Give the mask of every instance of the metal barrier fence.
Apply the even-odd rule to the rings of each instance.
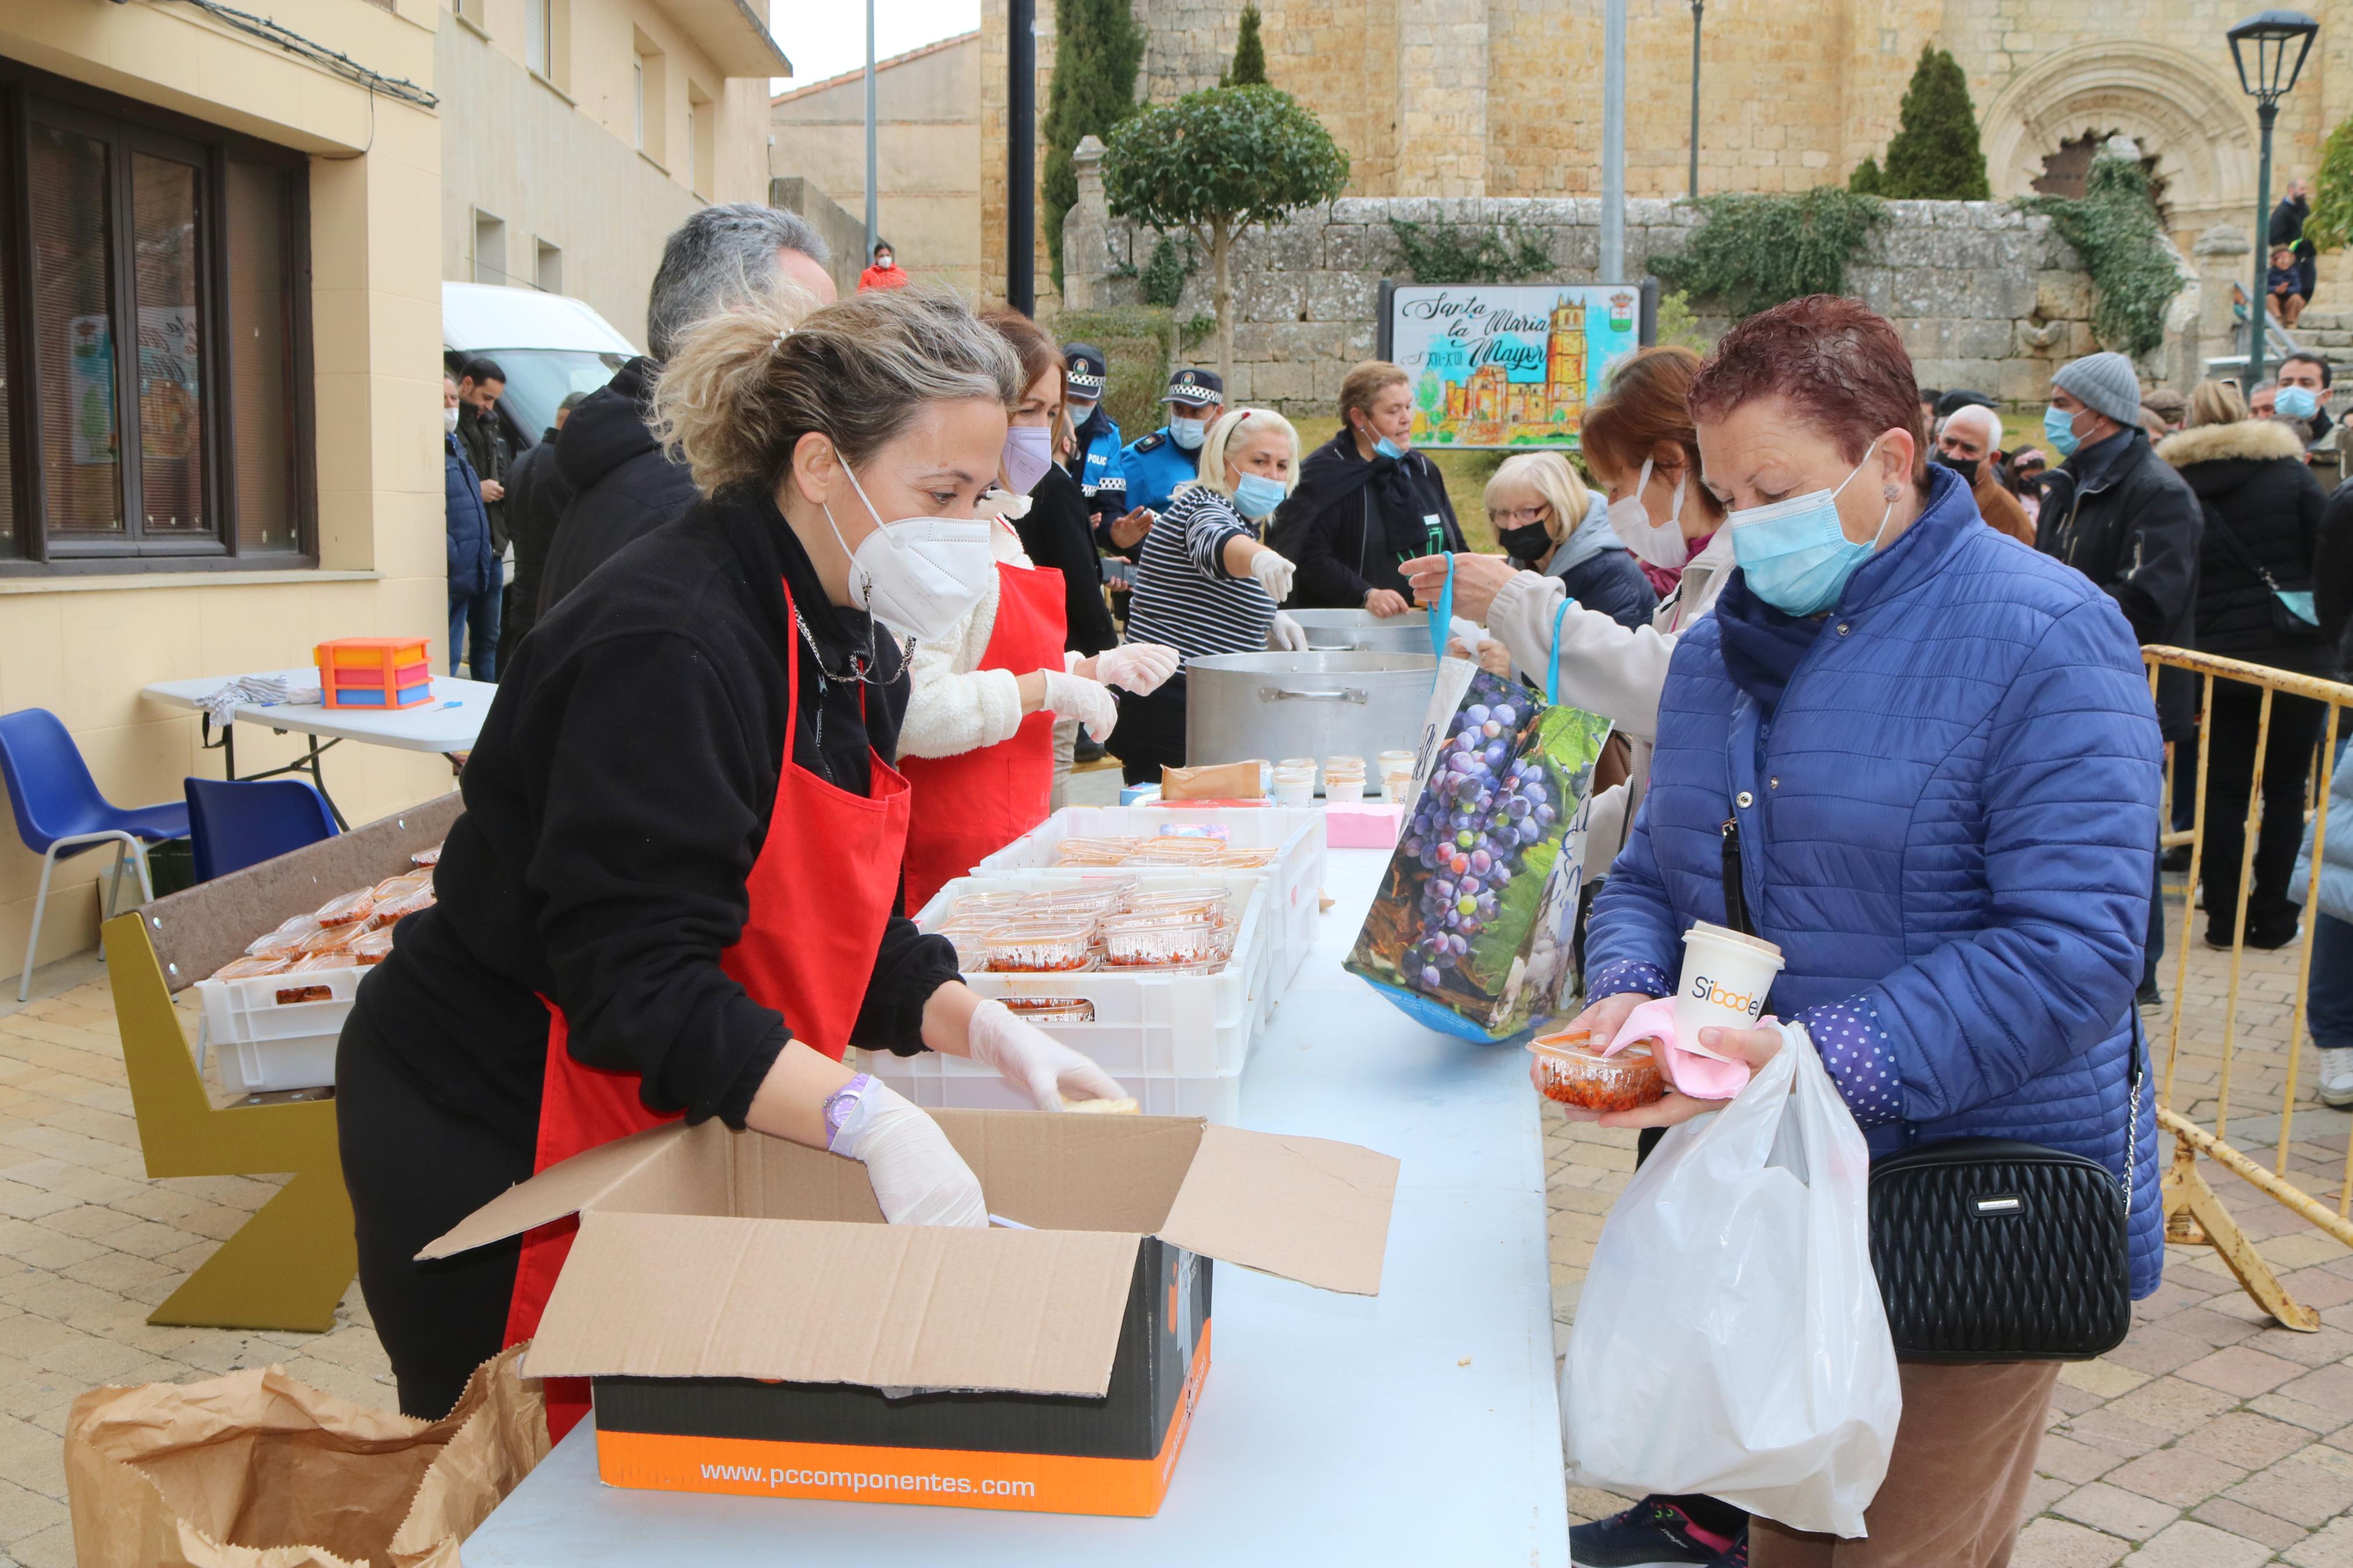
[[[2284,1327],[2310,1332],[2320,1327],[2317,1312],[2293,1299],[2244,1229],[2211,1188],[2197,1163],[2201,1155],[2242,1179],[2339,1243],[2353,1247],[2353,1117],[2308,1105],[2306,1111],[2327,1121],[2299,1132],[2295,1118],[2328,797],[2334,776],[2338,718],[2353,701],[2353,686],[2171,647],[2151,646],[2142,649],[2154,695],[2163,668],[2180,669],[2199,679],[2200,724],[2191,829],[2162,834],[2166,847],[2187,844],[2190,851],[2181,926],[2171,967],[2171,1010],[2157,1115],[2160,1130],[2175,1136],[2176,1148],[2161,1193],[2168,1241],[2210,1244],[2252,1298]],[[2300,934],[2284,1039],[2242,1038],[2242,989],[2247,981],[2246,929],[2263,812],[2264,763],[2278,696],[2315,700],[2327,705],[2317,765],[2307,772],[2306,810],[2313,823],[2312,872]],[[2208,779],[2213,757],[2213,698],[2218,679],[2261,689],[2255,750],[2246,807],[2217,1054],[2210,1065],[2208,1045],[2195,1035],[2185,1055],[2184,1023],[2193,1014],[2189,959],[2206,844]],[[2254,1079],[2257,1095],[2267,1102],[2272,1080],[2279,1087],[2274,1156],[2268,1167],[2231,1140],[2234,1070]],[[2176,1105],[2177,1081],[2210,1082],[2211,1094],[2192,1094],[2187,1109]],[[2168,786],[2174,783],[2171,746],[2168,746]],[[2259,1111],[2257,1140],[2271,1112]],[[2332,1145],[2344,1140],[2342,1163]],[[2334,1173],[2334,1205],[2326,1202]]]

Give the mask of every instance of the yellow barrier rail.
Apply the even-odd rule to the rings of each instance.
[[[2182,669],[2199,679],[2200,731],[2191,830],[2163,833],[2163,846],[2190,847],[2183,921],[2173,969],[2172,1013],[2158,1110],[2158,1126],[2176,1139],[2175,1159],[2161,1185],[2168,1241],[2211,1244],[2252,1298],[2284,1326],[2310,1332],[2320,1325],[2316,1312],[2293,1300],[2196,1167],[2200,1155],[2229,1171],[2340,1243],[2353,1246],[2353,1136],[2349,1136],[2333,1209],[2291,1177],[2289,1165],[2317,910],[2317,890],[2327,828],[2326,805],[2334,777],[2337,720],[2353,700],[2353,686],[2186,649],[2150,645],[2142,648],[2154,696],[2162,668]],[[2309,889],[2290,1007],[2275,1155],[2269,1169],[2228,1142],[2235,1064],[2239,1052],[2246,927],[2263,808],[2263,774],[2276,698],[2284,695],[2326,705],[2316,778],[2307,773],[2306,810],[2316,802]],[[2260,689],[2256,736],[2231,928],[2230,961],[2211,1129],[2200,1127],[2174,1103],[2185,1016],[2189,1013],[2190,919],[2204,868],[2214,688],[2221,679]]]

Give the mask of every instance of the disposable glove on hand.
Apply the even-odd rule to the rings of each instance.
[[[1278,605],[1290,596],[1295,574],[1295,566],[1290,560],[1270,550],[1262,550],[1250,560],[1249,572]]]
[[[1058,716],[1080,720],[1088,734],[1099,742],[1109,738],[1117,721],[1117,704],[1105,684],[1061,670],[1042,670],[1044,680],[1044,706]]]
[[[1106,685],[1117,686],[1141,696],[1149,694],[1166,682],[1177,670],[1181,656],[1174,647],[1155,643],[1135,643],[1111,648],[1096,656],[1096,679]]]
[[[833,1129],[828,1146],[832,1152],[864,1163],[880,1207],[889,1224],[985,1227],[989,1221],[980,1184],[930,1115],[871,1076],[860,1074],[827,1101],[827,1117]]]
[[[1266,637],[1269,647],[1280,651],[1308,652],[1308,642],[1303,629],[1296,620],[1286,613],[1277,612],[1270,626]]]
[[[1060,1110],[1063,1098],[1114,1100],[1125,1098],[1125,1090],[1090,1058],[1015,1016],[1000,1001],[983,1001],[972,1015],[967,1031],[970,1058],[994,1068],[1008,1084],[1028,1096],[1040,1110]]]

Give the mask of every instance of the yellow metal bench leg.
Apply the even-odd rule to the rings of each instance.
[[[352,1211],[339,1170],[300,1172],[183,1283],[146,1321],[153,1325],[219,1327],[317,1332],[333,1328],[335,1309],[357,1272]]]

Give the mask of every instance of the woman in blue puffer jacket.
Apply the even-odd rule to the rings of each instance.
[[[1754,316],[1719,342],[1689,392],[1708,489],[1726,506],[1737,570],[1715,611],[1685,631],[1669,667],[1646,805],[1590,916],[1588,1027],[1612,1032],[1638,1003],[1670,991],[1693,922],[1725,922],[1725,838],[1736,828],[1750,919],[1786,955],[1767,1010],[1809,1035],[1876,1154],[1965,1135],[2016,1138],[2094,1158],[2123,1177],[2139,1123],[2129,1215],[2134,1295],[2155,1289],[2161,1261],[2153,1094],[2134,1092],[2139,980],[2160,788],[2161,738],[2135,640],[2115,602],[2077,573],[1982,525],[1967,485],[1925,462],[1912,365],[1894,329],[1854,300],[1817,295]],[[1876,1561],[1977,1565],[2007,1560],[2056,1370],[2051,1362],[1902,1366],[1905,1411],[1886,1480],[1866,1517]],[[1830,1563],[1827,1545],[1757,1520],[1750,1542],[1757,1565]],[[1760,1065],[1784,1040],[1769,1026],[1701,1041]],[[1709,1106],[1673,1093],[1658,1105],[1607,1119],[1638,1126],[1683,1121]]]

